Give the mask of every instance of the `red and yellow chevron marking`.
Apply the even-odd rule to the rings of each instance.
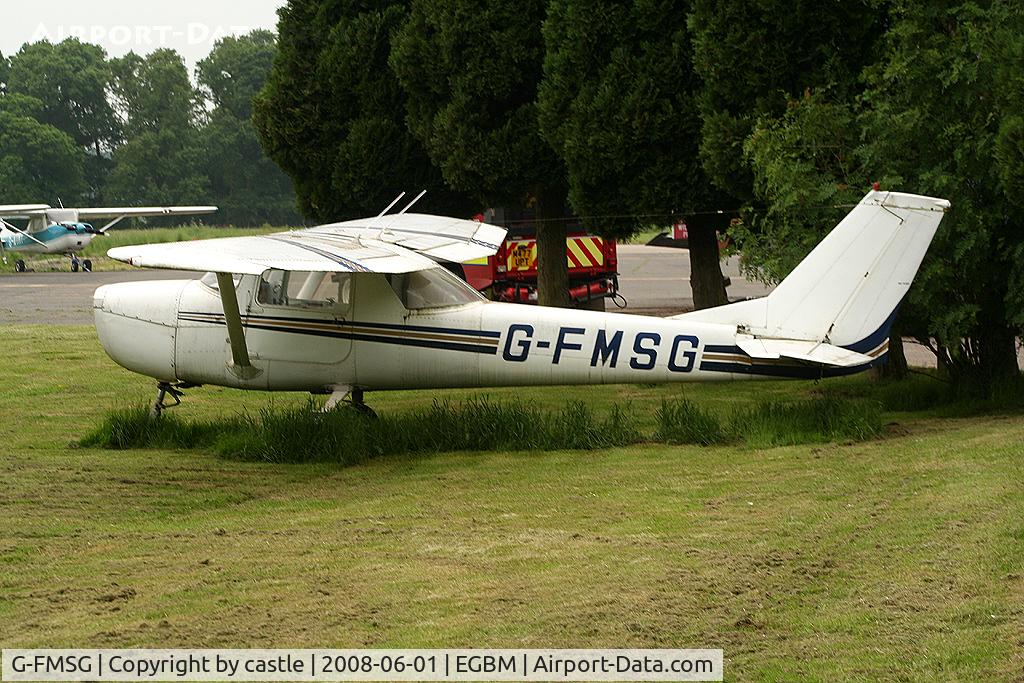
[[[569,237],[567,243],[567,264],[569,268],[586,268],[604,265],[603,243],[601,238],[591,236]],[[507,268],[509,272],[533,270],[537,268],[537,249],[535,240],[523,240],[512,242],[508,251]]]
[[[603,243],[600,237],[584,236],[582,237],[570,237],[567,241],[567,248],[568,264],[570,268],[575,267],[586,268],[604,265]]]

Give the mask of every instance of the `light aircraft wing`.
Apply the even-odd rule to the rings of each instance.
[[[108,252],[109,257],[141,267],[247,274],[259,274],[269,269],[338,272],[370,272],[393,273],[410,272],[435,267],[438,260],[459,262],[487,256],[496,252],[505,236],[505,229],[481,222],[418,214],[404,214],[365,219],[301,230],[267,235],[114,248]]]
[[[115,207],[83,208],[75,209],[80,220],[105,219],[135,217],[149,217],[210,214],[217,211],[219,207],[211,206],[178,206],[174,207]]]
[[[448,261],[460,263],[489,256],[496,252],[506,237],[506,229],[476,221],[422,214],[407,213],[386,215],[375,218],[362,219],[312,228],[305,232],[312,234],[346,236],[380,241],[400,246],[439,261]]]
[[[121,247],[108,250],[109,257],[135,266],[193,271],[259,275],[269,269],[300,271],[401,273],[438,267],[434,261],[406,248],[381,241],[340,234],[336,235],[317,233],[314,229],[264,235]]]
[[[33,215],[43,213],[50,208],[48,205],[40,205],[0,205],[0,218],[28,218]]]

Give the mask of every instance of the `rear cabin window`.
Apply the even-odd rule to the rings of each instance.
[[[433,268],[409,273],[385,275],[389,283],[405,307],[410,310],[415,310],[460,305],[480,301],[484,299],[476,290],[444,268]]]
[[[313,309],[326,309],[345,308],[350,304],[352,277],[350,273],[268,270],[261,275],[258,285],[256,300],[260,305]]]

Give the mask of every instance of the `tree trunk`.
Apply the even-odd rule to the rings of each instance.
[[[543,306],[570,307],[568,271],[568,261],[566,253],[566,243],[567,233],[565,215],[565,192],[548,192],[537,195],[537,212],[538,304]]]
[[[1016,336],[1013,330],[1002,325],[985,330],[986,334],[978,339],[978,353],[980,364],[980,373],[985,384],[984,389],[988,397],[995,397],[1001,387],[1018,379],[1020,372],[1017,359]]]
[[[992,325],[982,329],[977,336],[970,337],[964,340],[961,353],[964,355],[950,365],[953,388],[957,395],[972,398],[991,399],[997,396],[1001,387],[1018,380],[1020,376],[1020,370],[1017,359],[1016,337],[1013,331],[1004,325]]]
[[[877,367],[876,377],[880,379],[893,380],[904,379],[910,374],[904,350],[901,328],[897,319],[890,331],[887,362]]]
[[[715,221],[691,219],[687,221],[688,236],[691,271],[690,281],[693,297],[694,308],[698,310],[727,304],[728,300],[723,280]]]

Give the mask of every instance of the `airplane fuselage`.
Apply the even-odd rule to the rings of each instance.
[[[210,281],[166,281],[107,286],[97,290],[94,305],[99,337],[108,354],[124,367],[162,381],[218,385],[250,389],[324,392],[347,386],[370,390],[425,388],[624,383],[654,383],[749,378],[753,376],[810,377],[859,371],[867,366],[830,371],[799,364],[749,359],[737,346],[738,326],[612,313],[548,308],[477,300],[458,305],[409,310],[382,274],[353,274],[347,301],[309,307],[261,304],[258,277],[242,276],[235,288],[255,377],[233,373],[224,312],[219,294]],[[881,361],[887,338],[868,354]]]
[[[62,254],[67,254],[79,252],[89,245],[95,236],[95,232],[91,225],[83,223],[70,223],[68,224],[52,224],[40,230],[32,231],[28,233],[32,237],[9,230],[0,231],[0,237],[6,250],[23,253]]]

